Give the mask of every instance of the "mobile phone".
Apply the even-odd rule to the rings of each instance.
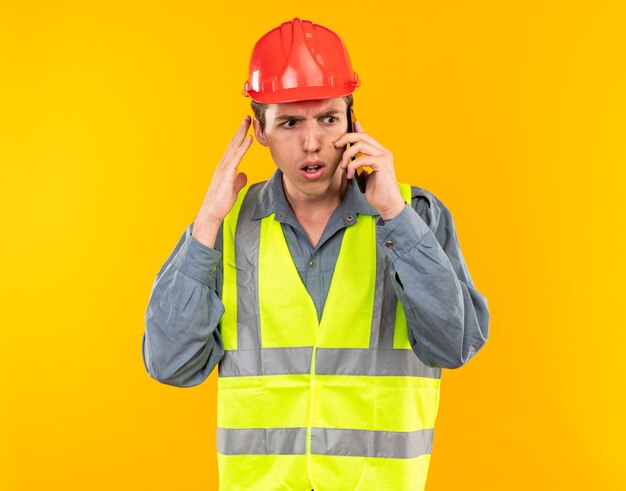
[[[363,172],[364,168],[360,168],[355,171],[354,178],[356,180],[359,190],[363,193],[365,193],[366,185],[366,178]],[[353,106],[352,105],[347,109],[348,131],[353,132],[355,131],[354,126],[356,119]],[[358,156],[362,154],[358,153],[357,155],[350,158],[353,160]],[[348,143],[346,148],[349,148],[350,144]]]

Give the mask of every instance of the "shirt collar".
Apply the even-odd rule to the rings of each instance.
[[[282,182],[282,171],[277,168],[268,181],[263,184],[258,196],[256,208],[252,218],[258,220],[275,213],[275,220],[283,222],[292,217],[295,220],[293,213],[285,195]],[[378,212],[369,204],[363,193],[361,193],[355,180],[350,179],[345,194],[336,211],[340,211],[346,222],[346,226],[356,222],[355,218],[359,214],[378,216]]]

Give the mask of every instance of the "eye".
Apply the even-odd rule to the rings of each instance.
[[[280,124],[280,126],[286,129],[294,128],[296,126],[297,122],[296,120],[288,120],[284,122]]]
[[[333,124],[337,122],[338,120],[338,118],[334,116],[324,116],[322,119],[323,122],[329,124]]]

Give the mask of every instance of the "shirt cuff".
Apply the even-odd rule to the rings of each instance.
[[[191,235],[191,231],[188,228],[185,240],[178,252],[173,260],[175,267],[187,275],[190,276],[208,286],[214,286],[217,267],[222,257],[222,253],[201,243]]]
[[[391,220],[383,222],[381,218],[377,224],[377,241],[392,261],[403,256],[418,246],[426,234],[430,233],[430,229],[426,223],[412,207],[406,204],[403,210]]]

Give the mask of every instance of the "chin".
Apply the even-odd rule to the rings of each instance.
[[[330,182],[325,182],[317,181],[315,182],[309,182],[299,183],[298,188],[303,194],[314,196],[319,195],[325,194],[330,187]]]
[[[339,191],[341,188],[341,183],[343,172],[338,172],[339,168],[336,168],[334,172],[325,175],[316,180],[308,180],[299,175],[288,175],[283,170],[283,176],[293,188],[297,189],[301,194],[312,197],[317,196],[321,196],[327,193],[331,188],[336,187]]]

